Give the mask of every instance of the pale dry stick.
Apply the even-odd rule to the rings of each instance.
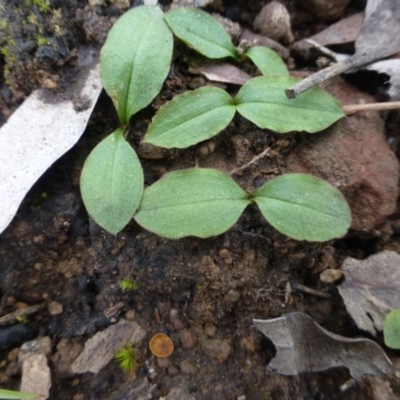
[[[376,103],[356,104],[348,105],[344,105],[342,106],[343,110],[346,115],[351,115],[357,112],[368,111],[376,111],[393,110],[400,109],[400,101],[394,101],[396,102]]]
[[[356,55],[351,56],[346,59],[335,64],[331,66],[321,70],[306,78],[287,89],[285,91],[286,96],[290,99],[293,99],[303,92],[320,83],[328,79],[338,75],[356,68],[359,68],[371,63],[376,60],[376,55],[370,54],[366,54],[360,55],[354,54]]]
[[[291,286],[292,290],[309,294],[319,297],[326,298],[331,298],[332,296],[328,293],[313,289],[308,287],[304,285],[293,282],[292,281]]]
[[[42,305],[36,305],[15,311],[2,317],[0,317],[0,326],[8,325],[13,323],[16,322],[18,317],[25,317],[32,314],[36,313],[42,309],[44,308],[44,304],[40,304]]]
[[[322,53],[336,61],[340,61],[338,59],[338,54],[332,51],[326,47],[311,39],[304,39],[305,42],[311,45],[321,52]]]
[[[252,159],[252,160],[245,164],[229,172],[230,177],[231,176],[234,174],[247,168],[251,165],[258,161],[260,159],[269,154],[270,148],[268,147],[263,151]]]

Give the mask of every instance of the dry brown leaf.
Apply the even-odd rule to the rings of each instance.
[[[358,260],[350,258],[346,259],[341,268],[345,276],[345,280],[338,288],[346,306],[347,310],[359,328],[376,335],[377,331],[382,331],[385,318],[391,309],[400,308],[400,255],[391,251],[384,251],[365,260]]]
[[[295,312],[286,314],[282,317],[270,320],[252,320],[257,328],[268,338],[272,341],[277,350],[276,357],[272,359],[268,368],[282,375],[296,375],[302,372],[313,372],[322,371],[336,367],[347,367],[352,377],[358,380],[365,375],[373,375],[380,376],[393,371],[393,366],[380,346],[376,343],[367,339],[350,339],[332,333],[323,328],[307,315]]]

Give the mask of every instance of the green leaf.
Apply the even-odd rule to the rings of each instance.
[[[218,235],[226,231],[236,223],[245,207],[249,204],[248,195],[237,185],[233,179],[218,170],[195,168],[167,173],[161,179],[145,190],[139,210],[134,218],[145,229],[164,237],[176,239],[188,236],[195,236],[203,238]]]
[[[266,47],[262,46],[255,46],[250,48],[245,52],[244,56],[248,57],[257,67],[262,74],[262,75],[267,76],[275,75],[282,76],[290,76],[286,65],[278,54],[274,51]]]
[[[204,87],[177,96],[158,111],[149,127],[146,135],[144,141],[161,147],[170,148],[174,147],[179,148],[184,148],[208,139],[214,136],[226,127],[230,122],[235,114],[236,108],[232,103],[232,99],[230,95],[221,89],[210,87]]]
[[[91,217],[103,228],[114,235],[122,230],[132,217],[139,205],[142,197],[144,186],[143,172],[136,153],[124,138],[122,129],[118,129],[107,137],[95,147],[86,160],[82,173],[80,182],[82,198],[86,208]]]
[[[303,93],[294,99],[288,99],[285,94],[285,89],[300,80],[295,78],[272,76],[274,77],[260,77],[254,78],[247,82],[240,90],[236,98],[237,110],[240,114],[251,121],[259,127],[270,129],[279,133],[284,133],[292,131],[306,131],[312,133],[320,131],[326,128],[344,116],[343,110],[339,102],[318,87],[314,87]]]
[[[10,390],[0,389],[0,399],[8,400],[11,399],[26,399],[38,397],[38,395],[37,394],[22,392],[12,391]]]
[[[390,348],[395,349],[400,349],[400,309],[395,309],[390,312],[387,316],[385,320],[383,329],[384,339],[385,345]]]
[[[127,125],[131,116],[148,105],[160,91],[163,83],[169,71],[172,57],[173,37],[171,32],[163,19],[163,13],[158,7],[146,6],[141,6],[126,12],[114,25],[108,35],[107,40],[101,51],[101,75],[104,88],[113,101],[122,125]]]
[[[215,59],[227,57],[237,58],[237,52],[229,36],[222,25],[214,18],[204,11],[194,8],[177,8],[165,13],[164,18],[175,35],[198,52],[209,58]]]
[[[264,216],[275,229],[296,240],[324,241],[343,236],[347,231],[351,222],[351,215],[349,207],[341,192],[322,179],[306,174],[295,173],[282,175],[269,181],[253,194],[253,198]]]

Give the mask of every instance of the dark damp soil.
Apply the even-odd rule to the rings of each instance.
[[[84,160],[94,146],[118,125],[112,101],[103,92],[84,134],[76,146],[52,166],[34,186],[22,204],[16,217],[0,238],[0,317],[23,307],[46,304],[23,324],[0,327],[0,387],[19,389],[20,365],[10,354],[23,343],[33,338],[49,336],[52,342],[50,365],[52,372],[51,399],[93,399],[164,398],[172,391],[177,399],[249,399],[253,400],[318,399],[374,399],[369,382],[356,382],[345,391],[340,389],[351,377],[345,368],[319,373],[308,373],[286,378],[265,369],[276,349],[252,324],[252,318],[269,319],[294,311],[304,312],[329,331],[348,337],[365,337],[349,316],[334,284],[321,283],[319,273],[327,268],[338,268],[346,257],[364,258],[385,249],[400,251],[399,235],[390,226],[399,225],[400,210],[371,233],[350,232],[345,238],[321,244],[294,241],[277,232],[265,222],[256,208],[248,208],[236,225],[223,235],[208,239],[188,238],[176,241],[161,238],[144,230],[133,221],[118,235],[113,236],[100,229],[87,215],[80,196],[79,179]],[[5,17],[1,40],[3,44],[0,106],[2,123],[31,91],[38,86],[37,70],[45,70],[52,74],[74,62],[76,48],[82,43],[90,43],[100,48],[112,23],[122,13],[113,4],[91,8],[84,0],[50,1],[50,11],[18,1],[6,0],[0,16]],[[129,135],[130,142],[138,150],[145,173],[145,185],[153,183],[167,171],[195,166],[210,167],[230,171],[246,163],[268,146],[272,155],[234,177],[242,188],[251,189],[261,186],[265,181],[285,170],[285,157],[296,148],[299,134],[280,135],[260,129],[238,116],[226,130],[211,140],[185,150],[145,151],[138,145],[155,110],[150,106],[135,116]],[[72,349],[122,318],[134,320],[146,331],[146,338],[138,348],[138,368],[135,376],[124,374],[113,360],[97,374],[63,375],[58,370],[57,347],[62,340]],[[157,108],[176,94],[204,85],[205,78],[190,74],[185,65],[177,62],[161,93],[153,103]],[[261,1],[221,1],[217,11],[248,28],[265,2]],[[168,359],[155,359],[148,349],[148,341],[157,332],[169,334],[176,349]],[[294,26],[294,34],[298,38],[320,30],[323,23],[314,20],[311,24]],[[301,284],[332,296],[327,298],[289,289]],[[143,382],[152,387],[151,395],[141,397],[132,388]],[[128,277],[138,286],[135,290],[122,292],[119,282]],[[53,315],[46,306],[54,301],[62,305],[62,313]],[[394,114],[388,118],[388,130],[399,125]],[[285,1],[290,10],[294,4]],[[355,2],[349,12],[358,6]]]

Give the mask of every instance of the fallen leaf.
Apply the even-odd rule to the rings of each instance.
[[[358,260],[351,258],[347,258],[341,268],[346,280],[338,287],[339,292],[343,299],[347,310],[359,328],[376,336],[377,331],[382,331],[386,315],[393,309],[400,308],[400,270],[399,266],[400,262],[400,255],[391,251],[384,251],[365,260]]]
[[[73,147],[83,133],[102,88],[99,70],[98,53],[94,50],[87,47],[79,51],[79,57],[74,76],[74,80],[63,90],[51,91],[44,89],[39,89],[33,92],[25,101],[11,116],[8,121],[0,130],[0,233],[7,227],[16,213],[19,206],[29,190],[42,174],[60,157]]]
[[[346,72],[353,69],[360,68],[373,62],[392,55],[400,50],[400,0],[369,0],[366,7],[365,14],[365,19],[355,44],[356,51],[354,55],[325,69],[321,70],[293,86],[289,88],[285,91],[289,98],[294,98],[299,94],[313,86],[339,74]]]
[[[336,367],[347,367],[352,377],[358,380],[365,375],[383,375],[393,371],[393,366],[380,346],[376,343],[367,339],[350,339],[330,332],[320,326],[310,317],[302,313],[287,313],[279,318],[268,320],[253,320],[256,327],[268,338],[272,341],[277,350],[276,357],[272,359],[268,368],[282,375],[296,375],[302,372],[312,372],[323,371]]]

